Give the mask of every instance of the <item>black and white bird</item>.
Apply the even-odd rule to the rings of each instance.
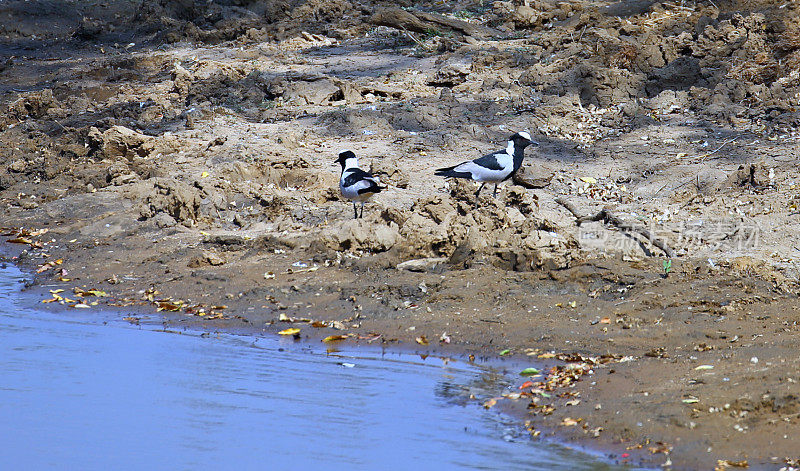
[[[386,188],[381,186],[378,178],[359,168],[357,158],[352,151],[347,150],[340,153],[336,162],[340,163],[342,167],[342,171],[339,185],[342,196],[354,202],[353,203],[355,218],[359,218],[356,202],[361,202],[361,217],[363,217],[364,204],[370,197]]]
[[[495,185],[493,195],[496,197],[498,183],[510,179],[521,167],[524,157],[524,150],[530,144],[539,145],[532,140],[529,132],[522,131],[510,136],[506,149],[489,154],[479,158],[461,163],[455,166],[437,169],[434,175],[448,177],[470,179],[477,182],[481,182],[481,185],[475,194],[476,198],[475,206],[477,206],[479,193],[487,183],[492,181]]]

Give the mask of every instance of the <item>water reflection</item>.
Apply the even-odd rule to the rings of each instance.
[[[599,470],[612,468],[583,454],[529,440],[515,424],[467,399],[470,394],[483,395],[507,384],[499,373],[479,370],[463,362],[445,362],[435,358],[424,360],[395,353],[340,352],[331,356],[323,350],[275,339],[166,333],[112,321],[105,325],[83,311],[50,312],[27,307],[18,291],[22,275],[10,266],[0,273],[0,439],[4,446],[3,467],[9,469],[162,469],[167,470],[238,469],[290,470],[316,467],[327,470],[420,469],[530,469]]]

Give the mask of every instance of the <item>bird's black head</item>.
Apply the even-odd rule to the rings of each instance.
[[[355,158],[356,157],[354,153],[353,152],[349,150],[345,150],[345,151],[340,152],[338,158],[334,161],[337,163],[341,164],[342,168],[344,168],[347,159]]]
[[[532,144],[538,146],[539,144],[531,139],[529,132],[525,131],[521,131],[516,133],[509,138],[510,141],[513,141],[515,148],[519,148],[523,149]]]

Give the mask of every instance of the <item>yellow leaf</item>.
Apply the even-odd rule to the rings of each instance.
[[[428,345],[429,343],[425,336],[424,335],[422,336],[415,338],[415,340],[418,344],[423,345]]]
[[[300,333],[301,329],[297,328],[287,328],[277,333],[280,335],[296,335]]]
[[[201,174],[201,178],[205,178],[209,176],[210,175],[207,171],[203,171]]]
[[[347,338],[347,336],[343,335],[331,335],[321,340],[324,342],[330,342],[339,341],[343,340]]]
[[[60,293],[64,291],[64,289],[56,289],[54,290],[49,290],[51,294],[56,294]]]
[[[688,153],[684,152],[681,152],[676,154],[676,158],[682,158],[688,156]]]
[[[591,177],[580,177],[580,181],[581,180],[586,183],[593,184],[597,183],[597,181],[595,178]]]
[[[543,359],[548,359],[555,358],[556,355],[553,353],[544,353],[540,355],[539,354],[538,358]]]

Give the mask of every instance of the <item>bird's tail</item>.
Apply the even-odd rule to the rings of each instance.
[[[370,186],[359,190],[358,189],[358,194],[364,194],[368,193],[372,194],[379,193],[383,190],[389,187],[385,186],[381,186],[377,184],[374,184]]]
[[[457,166],[442,168],[435,170],[434,174],[438,176],[457,178],[471,179],[473,175],[469,172],[455,170]]]
[[[451,177],[456,177],[458,172],[455,172],[454,169],[456,167],[452,166],[454,167],[448,167],[436,169],[434,173],[436,176]]]

